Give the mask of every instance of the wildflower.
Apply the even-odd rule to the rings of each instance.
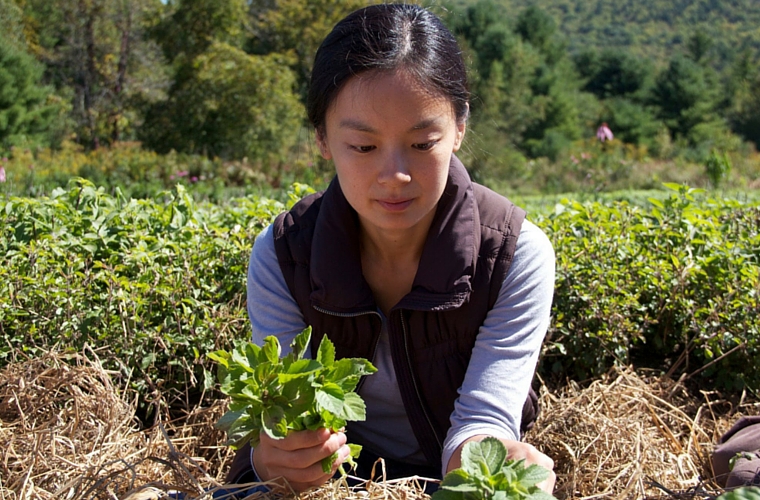
[[[579,160],[573,155],[571,155],[571,159],[572,163],[577,165],[579,162]]]
[[[176,173],[177,177],[185,177],[190,173],[187,171],[181,171]]]
[[[0,183],[2,183],[6,182],[6,174],[5,170],[3,166],[0,166]]]
[[[605,142],[607,140],[612,140],[614,137],[606,122],[603,122],[597,131],[596,136],[601,142]]]
[[[191,183],[194,183],[198,181],[198,177],[197,176],[193,176],[189,179]]]
[[[583,160],[587,160],[591,159],[591,154],[587,152],[582,152],[581,156]]]

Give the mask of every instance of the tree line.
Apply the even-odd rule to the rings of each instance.
[[[303,103],[314,51],[329,29],[349,11],[369,3],[353,0],[0,0],[0,133],[0,151],[10,152],[12,147],[55,147],[67,138],[91,150],[122,141],[140,141],[143,146],[163,154],[172,150],[228,159],[246,158],[265,169],[285,161],[305,140]],[[617,139],[643,149],[656,158],[681,153],[703,162],[713,150],[736,151],[760,144],[760,75],[757,44],[752,40],[729,47],[712,30],[692,29],[687,36],[672,17],[678,8],[642,10],[642,5],[656,2],[623,2],[620,8],[634,22],[642,12],[657,13],[664,33],[671,24],[682,43],[672,45],[671,53],[654,58],[644,43],[598,43],[620,24],[583,26],[582,20],[609,19],[610,2],[599,0],[593,5],[571,0],[547,0],[529,5],[495,0],[481,0],[431,5],[458,38],[470,66],[472,99],[470,164],[475,172],[488,172],[495,164],[547,157],[555,161],[574,141],[593,136],[597,126],[606,121]],[[708,19],[722,18],[737,23],[721,4],[694,0],[696,7],[683,0],[680,9]],[[760,7],[748,3],[745,18],[760,17]]]

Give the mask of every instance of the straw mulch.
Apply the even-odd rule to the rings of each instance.
[[[226,411],[222,402],[209,408],[196,410],[179,421],[162,423],[146,431],[139,431],[135,415],[136,405],[114,387],[110,375],[97,360],[80,355],[51,355],[9,365],[0,374],[0,447],[3,451],[0,463],[0,499],[122,499],[126,493],[147,483],[155,483],[160,486],[180,481],[182,489],[197,493],[220,478],[231,457],[230,451],[219,444],[225,439],[222,433],[214,429],[213,423]]]
[[[157,423],[148,430],[139,430],[135,417],[136,403],[114,388],[110,375],[93,356],[50,354],[42,358],[9,365],[0,374],[0,500],[41,499],[114,499],[147,500],[170,497],[168,491],[182,491],[187,499],[206,500],[222,489],[224,476],[233,453],[222,445],[224,437],[212,424],[226,411],[223,401],[172,420],[159,410]],[[710,481],[709,455],[716,441],[739,415],[760,412],[760,403],[743,401],[732,404],[711,393],[703,393],[698,401],[680,385],[663,377],[647,376],[626,370],[615,372],[583,388],[571,383],[559,392],[551,394],[543,387],[541,392],[542,414],[527,440],[555,459],[557,498],[713,498],[718,491]],[[378,481],[351,487],[342,480],[300,495],[303,500],[348,499],[425,499],[423,478],[409,478],[399,481]],[[293,496],[282,487],[269,497]]]
[[[583,388],[572,382],[556,394],[548,394],[543,387],[541,397],[542,413],[527,440],[554,459],[557,478],[554,494],[559,498],[712,498],[722,492],[715,482],[709,457],[719,438],[741,415],[760,414],[760,402],[746,400],[746,395],[734,402],[722,398],[715,392],[700,391],[699,397],[688,393],[683,385],[668,378],[629,370],[615,370],[608,375]]]

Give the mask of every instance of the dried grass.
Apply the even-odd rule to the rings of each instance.
[[[164,412],[151,429],[139,430],[135,417],[136,403],[114,388],[109,374],[92,354],[68,356],[50,354],[42,358],[9,365],[0,374],[0,500],[41,499],[115,499],[144,500],[166,498],[169,491],[182,491],[187,499],[206,500],[222,490],[224,477],[233,453],[223,445],[224,437],[212,424],[225,412],[225,402],[194,410],[181,418],[170,420]],[[712,498],[718,489],[712,482],[709,457],[715,442],[739,415],[760,413],[760,403],[743,401],[733,404],[713,393],[703,392],[698,402],[688,395],[683,386],[666,378],[620,370],[583,388],[571,383],[556,394],[541,390],[542,413],[534,431],[526,439],[555,459],[557,498]],[[352,486],[338,480],[300,495],[300,499],[393,500],[424,499],[425,478],[411,477],[402,480],[367,482]],[[293,497],[292,492],[279,488],[267,498]]]
[[[555,460],[555,471],[558,477],[554,494],[559,498],[710,498],[721,492],[713,480],[710,457],[716,441],[740,415],[760,413],[760,403],[741,401],[735,405],[713,392],[701,391],[701,401],[689,395],[683,385],[665,377],[625,370],[616,370],[583,388],[571,382],[557,394],[550,394],[542,387],[541,402],[542,412],[533,432],[526,439]]]

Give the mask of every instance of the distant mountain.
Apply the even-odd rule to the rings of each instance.
[[[716,68],[721,69],[738,53],[748,48],[754,54],[760,54],[760,0],[494,0],[504,5],[517,16],[520,11],[529,5],[536,5],[552,15],[572,54],[591,48],[624,48],[635,54],[648,56],[661,64],[675,52],[687,52],[689,41],[699,32],[703,42],[707,42],[707,56]],[[478,0],[460,0],[453,3],[462,6],[473,4]]]

